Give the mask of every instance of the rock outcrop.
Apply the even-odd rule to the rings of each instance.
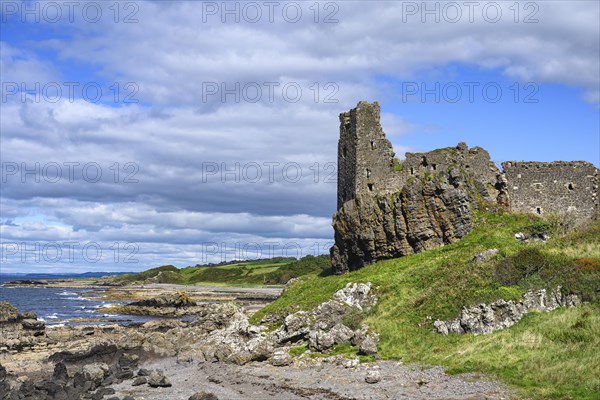
[[[6,393],[14,393],[17,398],[42,398],[65,399],[110,397],[114,392],[113,386],[128,381],[128,387],[146,385],[150,388],[164,388],[176,383],[160,371],[140,370],[135,374],[140,362],[161,357],[175,357],[183,361],[212,362],[217,361],[242,365],[252,361],[268,361],[274,366],[285,366],[297,361],[289,354],[292,347],[306,346],[312,352],[326,352],[338,344],[351,343],[366,355],[376,355],[379,336],[361,321],[365,315],[377,302],[371,283],[349,283],[326,301],[309,311],[297,311],[278,321],[275,327],[271,324],[251,325],[246,313],[237,305],[230,303],[196,305],[197,315],[195,321],[155,320],[133,327],[110,325],[61,327],[47,330],[42,337],[34,334],[41,326],[32,313],[18,314],[9,303],[2,305],[3,324],[10,324],[10,330],[4,331],[0,341],[0,349],[8,353],[28,352],[27,361],[35,360],[37,370],[26,379],[18,378],[0,364],[0,399],[4,399]],[[167,309],[171,303],[160,300],[156,304],[159,309],[164,304]]]
[[[116,358],[114,363],[109,364],[89,361],[85,359],[88,363],[82,366],[71,365],[71,369],[75,371],[71,375],[67,366],[62,361],[55,364],[53,374],[44,379],[39,379],[28,377],[17,379],[11,376],[0,376],[0,399],[62,399],[66,400],[75,399],[101,399],[116,392],[109,386],[133,378],[133,370],[137,365],[137,356],[121,355],[120,359]],[[1,393],[4,388],[6,393]]]
[[[333,295],[331,299],[308,311],[297,311],[278,321],[279,326],[275,329],[269,328],[265,324],[254,325],[249,322],[248,317],[239,307],[233,304],[201,304],[197,306],[197,319],[193,322],[187,323],[179,321],[159,320],[148,322],[122,336],[115,347],[128,352],[139,351],[149,356],[177,356],[184,359],[189,358],[204,361],[218,361],[239,364],[255,361],[271,360],[275,364],[286,363],[287,358],[280,354],[301,343],[314,351],[325,352],[337,344],[349,342],[358,347],[363,354],[373,355],[377,353],[378,335],[362,323],[362,315],[377,303],[377,298],[373,292],[371,283],[350,283]],[[60,360],[74,355],[60,353]]]
[[[7,323],[15,323],[19,321],[20,317],[19,313],[17,308],[13,306],[10,302],[4,301],[0,301],[0,324]]]
[[[38,319],[36,312],[27,312],[20,314],[17,308],[13,306],[10,302],[4,301],[0,301],[0,350],[20,350],[31,345],[37,341],[36,337],[43,336],[45,333],[46,326],[44,321]]]
[[[179,292],[169,295],[164,295],[148,299],[146,299],[130,303],[129,305],[131,306],[160,308],[165,307],[172,307],[176,308],[196,306],[196,303],[190,299],[189,295],[183,292]]]
[[[338,210],[333,219],[335,234],[335,244],[331,249],[332,265],[335,273],[342,273],[360,268],[381,259],[403,256],[427,250],[456,241],[466,235],[472,228],[474,211],[479,204],[496,203],[502,186],[498,180],[500,175],[485,149],[477,148],[469,149],[463,142],[454,148],[441,149],[428,153],[407,153],[403,163],[395,159],[391,144],[386,138],[379,123],[379,107],[377,103],[360,102],[356,108],[339,116],[341,121],[338,163]]]
[[[368,311],[371,307],[375,305],[377,300],[371,291],[371,283],[349,283],[346,287],[336,292],[331,300],[323,303],[310,312],[300,311],[286,317],[283,326],[272,333],[276,343],[281,345],[296,342],[303,340],[308,341],[308,346],[313,350],[321,352],[328,350],[338,344],[349,342],[358,347],[363,354],[376,354],[379,337],[376,332],[369,332],[369,327],[359,322],[359,318],[355,318],[359,313]]]
[[[509,327],[515,324],[526,314],[532,311],[551,311],[563,306],[575,306],[580,304],[580,299],[575,295],[563,295],[560,286],[549,293],[543,288],[535,292],[529,291],[523,295],[522,299],[516,302],[512,301],[499,300],[490,304],[482,304],[471,307],[464,307],[459,316],[455,319],[447,321],[435,320],[434,325],[434,331],[443,335],[454,333],[462,334],[471,333],[475,335],[486,334]]]
[[[332,264],[336,273],[342,273],[360,268],[378,260],[408,255],[435,248],[455,241],[466,235],[472,228],[474,201],[466,180],[458,177],[452,179],[447,175],[440,174],[427,181],[416,179],[410,181],[400,192],[387,195],[367,196],[359,196],[348,202],[334,215],[335,243],[331,250]]]
[[[370,331],[367,325],[361,323],[360,313],[367,312],[378,300],[371,290],[371,283],[349,283],[346,287],[336,292],[332,299],[321,304],[309,312],[299,311],[285,317],[283,324],[273,331],[267,331],[264,326],[255,326],[250,324],[244,314],[234,309],[227,319],[229,323],[222,327],[211,332],[206,339],[197,345],[207,361],[214,360],[244,364],[250,361],[260,361],[271,359],[274,365],[282,365],[288,358],[281,355],[281,351],[287,352],[290,346],[300,343],[306,343],[311,350],[322,352],[329,350],[335,345],[349,342],[358,347],[363,354],[373,355],[377,353],[378,334]]]

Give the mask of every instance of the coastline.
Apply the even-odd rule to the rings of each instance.
[[[251,286],[194,285],[184,285],[168,283],[144,283],[108,284],[95,280],[65,279],[44,279],[44,280],[8,282],[2,285],[2,288],[55,289],[61,289],[71,292],[83,300],[91,300],[102,305],[96,306],[93,315],[69,319],[44,321],[50,324],[66,324],[87,322],[92,323],[128,323],[127,320],[120,321],[110,317],[116,314],[123,316],[151,316],[165,318],[177,318],[195,313],[195,309],[187,310],[164,309],[152,307],[144,309],[137,307],[128,307],[128,303],[148,300],[154,298],[168,296],[179,292],[183,293],[193,301],[199,303],[222,303],[233,302],[243,307],[249,316],[280,296],[284,286],[259,287]],[[31,311],[22,308],[21,312]]]
[[[99,289],[122,288],[165,288],[189,290],[216,290],[220,289],[227,292],[238,291],[255,291],[260,292],[278,289],[283,289],[286,285],[230,285],[215,283],[206,283],[194,285],[190,285],[171,283],[142,283],[138,282],[130,283],[119,283],[108,280],[102,280],[93,278],[85,279],[57,279],[31,279],[15,280],[3,283],[0,286],[5,287],[38,287],[61,288]]]
[[[377,302],[377,298],[369,292],[370,285],[356,284],[339,291],[333,299],[314,309],[309,319],[301,312],[288,315],[284,323],[270,320],[254,325],[249,324],[248,317],[268,302],[266,298],[279,296],[282,288],[196,287],[168,284],[149,284],[110,288],[105,292],[107,296],[128,297],[128,307],[140,310],[154,310],[155,314],[172,317],[134,325],[90,324],[26,328],[24,317],[34,318],[30,313],[16,317],[5,313],[0,325],[3,334],[0,340],[0,400],[9,392],[38,399],[46,395],[58,399],[111,397],[122,400],[165,399],[359,399],[401,398],[422,399],[463,399],[484,398],[496,400],[512,398],[511,392],[501,384],[479,374],[447,375],[442,367],[404,365],[398,361],[376,359],[378,334],[369,333],[365,325],[352,332],[340,325],[347,305],[357,305],[365,310]],[[361,339],[360,350],[369,356],[335,353],[323,341],[329,334],[334,342],[339,334]],[[319,338],[310,349],[306,343],[300,353],[298,344],[313,341],[312,328]],[[206,301],[207,292],[215,298],[231,300]],[[185,287],[191,297],[180,295]],[[195,317],[189,321],[182,317],[189,315]],[[176,302],[183,298],[187,302],[183,305]]]

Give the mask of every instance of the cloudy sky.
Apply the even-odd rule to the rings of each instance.
[[[165,264],[184,266],[235,259],[325,253],[332,243],[331,217],[335,210],[338,115],[364,100],[380,102],[383,127],[400,157],[407,151],[425,151],[466,141],[469,146],[484,146],[498,163],[507,160],[587,160],[600,166],[600,52],[599,3],[595,1],[482,2],[334,1],[327,2],[91,1],[1,1],[1,209],[0,224],[1,272],[133,271]]]

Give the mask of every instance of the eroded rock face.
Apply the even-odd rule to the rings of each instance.
[[[13,306],[10,302],[4,301],[0,301],[0,349],[14,351],[20,351],[26,348],[33,347],[39,341],[38,338],[44,336],[46,327],[44,321],[37,321],[37,315],[33,312],[27,312],[20,314],[17,308]]]
[[[39,331],[43,331],[45,328],[45,324],[43,321],[39,321],[35,319],[23,319],[22,324],[23,328],[27,330]]]
[[[337,344],[349,342],[358,347],[365,354],[373,355],[377,353],[378,334],[370,332],[367,325],[353,326],[357,322],[356,315],[366,311],[376,304],[377,299],[371,289],[371,283],[348,283],[346,287],[336,292],[332,299],[321,304],[310,311],[301,311],[288,315],[281,326],[268,333],[264,326],[256,326],[249,324],[246,316],[239,311],[229,315],[229,324],[212,332],[196,346],[203,352],[204,357],[207,361],[214,360],[243,364],[252,361],[260,361],[270,359],[273,365],[283,365],[291,360],[286,356],[288,347],[299,342],[307,343],[310,349],[321,352],[328,350]]]
[[[377,303],[377,298],[371,290],[371,283],[348,283],[344,288],[339,290],[333,295],[331,300],[325,302],[316,307],[311,312],[301,311],[287,316],[283,326],[271,333],[272,337],[278,345],[307,339],[309,347],[313,350],[322,352],[328,350],[337,344],[349,342],[358,347],[365,354],[376,354],[379,337],[376,333],[370,332],[364,323],[357,327],[351,326],[358,322],[355,318],[357,313],[366,312]]]
[[[428,182],[417,178],[408,182],[400,192],[389,194],[379,194],[374,196],[360,195],[344,204],[334,216],[335,244],[331,250],[332,264],[336,273],[342,273],[357,269],[381,259],[404,256],[432,249],[455,241],[463,237],[472,229],[475,204],[473,188],[468,185],[466,177],[438,174]]]
[[[175,308],[196,306],[196,303],[188,298],[184,294],[180,295],[176,294],[169,295],[165,295],[153,298],[142,300],[128,304],[132,306],[151,307],[159,308],[164,307],[175,307]]]
[[[447,321],[435,320],[434,325],[434,331],[443,335],[447,335],[451,333],[471,333],[475,335],[486,334],[509,327],[515,324],[527,313],[533,311],[551,311],[563,306],[575,306],[580,304],[580,299],[575,295],[563,295],[560,286],[548,293],[544,288],[535,292],[527,291],[519,302],[500,300],[490,304],[482,304],[471,307],[464,307],[458,318]]]
[[[333,294],[333,299],[337,300],[350,306],[355,307],[360,311],[367,310],[376,304],[377,299],[371,291],[372,284],[370,282],[366,283],[349,283],[342,289]]]
[[[54,399],[60,400],[83,399],[100,399],[115,393],[114,389],[109,386],[133,377],[132,369],[136,366],[137,355],[122,355],[113,363],[93,362],[94,358],[92,354],[89,359],[79,360],[75,363],[70,363],[70,368],[74,372],[71,376],[65,363],[59,362],[54,365],[54,371],[52,375],[41,376],[37,373],[35,377],[26,376],[18,377],[0,376],[0,399]],[[79,361],[89,362],[81,366]],[[10,393],[11,397],[6,397],[5,393]],[[1,393],[4,387],[5,394]]]
[[[13,323],[18,321],[20,317],[17,308],[13,306],[10,302],[4,301],[0,301],[0,323]]]

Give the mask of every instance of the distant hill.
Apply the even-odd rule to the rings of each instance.
[[[330,261],[328,255],[313,256],[309,255],[300,259],[279,257],[247,261],[234,261],[217,264],[196,265],[180,269],[172,265],[166,265],[154,268],[138,273],[118,276],[113,279],[117,281],[153,283],[194,284],[254,285],[275,285],[284,284],[292,278],[309,275],[313,276],[318,275],[323,276],[330,273]]]
[[[0,270],[0,283],[3,283],[15,280],[22,280],[59,279],[95,278],[100,278],[110,276],[118,276],[127,274],[131,274],[134,272],[93,272],[62,274],[36,273],[2,273]]]

